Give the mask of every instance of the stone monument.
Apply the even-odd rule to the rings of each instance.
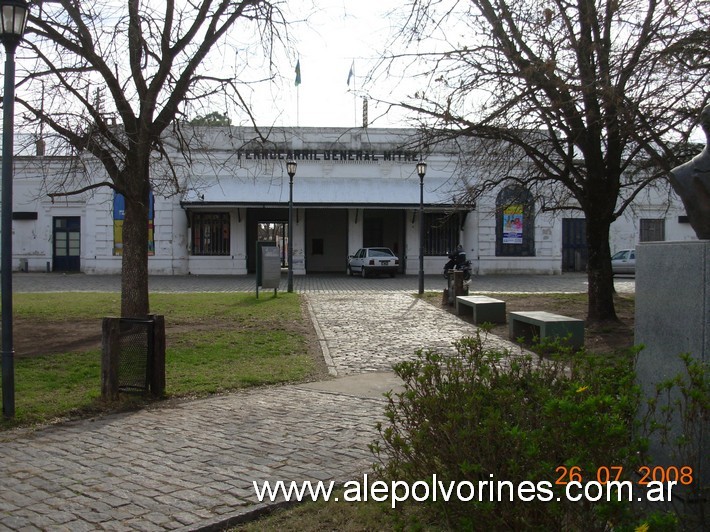
[[[699,239],[710,240],[710,105],[707,105],[700,114],[700,124],[706,136],[706,145],[702,152],[691,160],[673,169],[671,173],[671,184],[683,202],[691,225]]]
[[[710,105],[704,108],[699,119],[708,141],[704,150],[690,161],[672,170],[671,184],[684,203],[691,225],[700,240],[679,242],[651,242],[639,244],[636,253],[636,285],[635,344],[644,346],[637,361],[637,378],[645,397],[654,397],[658,383],[685,373],[685,366],[679,355],[688,353],[692,360],[707,365],[710,361]],[[654,435],[649,442],[650,466],[659,466],[666,473],[684,467],[693,467],[693,484],[674,489],[675,502],[664,509],[677,508],[691,530],[702,528],[707,521],[710,508],[710,454],[707,450],[710,443],[710,421],[707,414],[689,420],[675,412],[670,421],[670,440],[685,439],[689,444],[683,447],[664,442],[660,435]],[[683,400],[677,389],[671,397],[672,401]],[[640,417],[646,413],[643,405]]]

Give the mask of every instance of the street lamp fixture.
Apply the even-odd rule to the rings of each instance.
[[[23,37],[27,21],[28,5],[25,0],[0,0],[0,39],[5,47],[6,52],[3,106],[2,172],[1,179],[2,188],[1,201],[2,211],[1,215],[0,270],[0,280],[2,323],[2,351],[1,355],[3,416],[11,419],[15,414],[14,359],[13,334],[12,269],[12,227],[13,183],[14,119],[15,77],[15,51]]]
[[[297,167],[297,163],[293,160],[289,160],[286,164],[287,172],[289,176],[289,199],[288,222],[288,274],[287,289],[288,293],[293,292],[293,211],[293,179],[296,173]]]
[[[417,162],[416,169],[420,179],[420,194],[419,217],[419,240],[420,242],[419,249],[418,293],[423,295],[424,289],[424,232],[423,209],[423,182],[427,167],[427,163],[423,161]]]
[[[4,0],[0,2],[0,38],[6,47],[10,42],[16,47],[23,38],[29,9],[26,0]]]
[[[287,169],[287,173],[291,179],[294,177],[297,169],[297,165],[296,161],[292,160],[290,160],[286,163]]]

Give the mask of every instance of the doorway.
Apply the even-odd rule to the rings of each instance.
[[[401,210],[387,209],[365,209],[363,212],[363,238],[362,247],[388,247],[400,258],[400,272],[404,271],[405,229],[405,211]]]
[[[588,248],[586,238],[586,219],[582,218],[564,218],[562,229],[562,272],[582,272],[587,270],[588,254]]]
[[[282,268],[286,268],[288,265],[288,223],[279,221],[267,222],[261,221],[257,223],[257,242],[274,242],[278,249]]]
[[[345,272],[347,263],[348,217],[347,209],[310,209],[306,211],[305,237],[306,245],[306,266],[308,272]]]
[[[288,249],[288,209],[274,208],[265,208],[261,209],[247,209],[247,271],[250,273],[256,273],[256,250],[257,242],[264,241],[271,241],[275,242],[278,248],[283,268],[287,267]],[[294,213],[294,222],[297,223],[296,214],[296,210]]]
[[[53,271],[70,272],[80,272],[81,236],[80,228],[81,226],[81,217],[53,217]]]

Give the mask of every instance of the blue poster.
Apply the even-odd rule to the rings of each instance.
[[[503,244],[523,244],[523,210],[522,205],[512,205],[504,209],[503,216]]]
[[[113,222],[114,240],[113,255],[122,255],[123,247],[123,240],[122,235],[123,229],[123,225],[125,218],[125,199],[123,195],[114,191],[113,210]],[[149,200],[148,229],[148,255],[155,255],[154,228],[154,197],[151,190]]]

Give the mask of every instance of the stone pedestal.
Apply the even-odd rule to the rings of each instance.
[[[654,397],[657,383],[685,373],[685,365],[678,356],[688,352],[695,360],[710,363],[710,241],[701,241],[641,243],[636,250],[636,282],[635,343],[644,345],[637,362],[637,379],[646,397]],[[659,436],[650,441],[651,465],[670,467],[692,466],[696,481],[689,489],[679,489],[679,496],[689,502],[684,510],[697,516],[707,511],[710,492],[710,424],[707,418],[692,420],[689,425],[677,414],[671,421],[671,440],[682,434],[691,440],[686,453],[676,456],[675,448],[664,445]]]
[[[449,306],[455,306],[457,296],[464,296],[468,295],[468,284],[465,283],[463,277],[463,272],[458,270],[449,270],[449,274],[447,284],[447,288],[445,291],[445,297],[447,300]]]

